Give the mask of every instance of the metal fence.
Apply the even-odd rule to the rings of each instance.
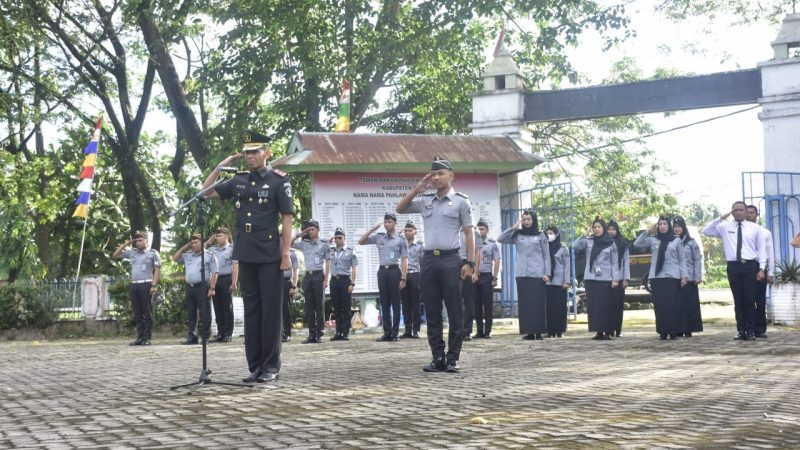
[[[58,320],[68,320],[81,319],[83,315],[82,311],[81,280],[73,278],[55,279],[26,283],[27,285],[38,288],[40,292],[42,304],[49,310],[56,313]],[[109,277],[108,282],[111,287],[114,283],[114,277]]]

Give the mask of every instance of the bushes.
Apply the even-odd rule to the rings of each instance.
[[[43,329],[53,324],[57,318],[57,313],[51,310],[50,306],[45,301],[42,289],[36,286],[21,284],[13,284],[0,288],[0,330],[20,328],[34,328]]]
[[[152,303],[153,309],[153,326],[172,325],[183,326],[187,323],[184,304],[184,285],[183,280],[161,279],[158,291],[153,297]],[[135,327],[129,292],[129,281],[119,281],[110,288],[111,301],[115,319],[124,327]]]

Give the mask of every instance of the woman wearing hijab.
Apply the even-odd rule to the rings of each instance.
[[[515,274],[517,286],[519,322],[520,333],[525,340],[542,339],[542,333],[547,332],[546,291],[545,287],[550,278],[551,271],[548,238],[538,230],[538,216],[532,210],[525,210],[520,220],[498,237],[497,242],[508,244],[514,244],[516,255]]]
[[[588,236],[582,236],[575,240],[572,247],[576,252],[585,252],[587,261],[584,272],[584,282],[587,298],[589,331],[596,331],[595,340],[610,340],[612,333],[616,331],[615,312],[612,289],[618,285],[617,280],[620,279],[617,248],[613,240],[609,237],[605,221],[597,216],[592,224]]]
[[[678,236],[682,243],[686,260],[687,274],[687,284],[681,288],[682,320],[682,326],[683,336],[687,337],[691,337],[693,332],[699,332],[703,331],[702,319],[699,298],[698,285],[702,282],[703,260],[703,255],[696,240],[690,236],[683,217],[677,216],[673,222],[673,232]]]
[[[550,225],[544,230],[549,244],[550,270],[550,279],[546,286],[547,318],[546,322],[548,337],[562,337],[566,330],[567,324],[567,294],[571,284],[570,276],[571,272],[569,249],[561,244],[561,237],[557,227]]]
[[[620,276],[619,283],[616,287],[612,289],[612,295],[615,307],[615,324],[616,322],[615,333],[616,337],[621,337],[621,332],[623,320],[625,291],[629,284],[630,276],[630,261],[629,242],[621,233],[618,223],[613,219],[608,222],[608,234],[614,241],[616,247],[618,256],[618,271]]]
[[[673,231],[669,218],[661,215],[656,225],[641,233],[633,243],[635,247],[651,250],[652,256],[649,277],[653,293],[656,319],[656,329],[660,336],[661,340],[676,339],[683,330],[681,322],[681,287],[687,285],[687,278],[686,259],[684,253],[684,247]],[[656,235],[651,236],[647,233]]]

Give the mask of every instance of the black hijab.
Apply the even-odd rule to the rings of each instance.
[[[561,247],[561,237],[558,229],[555,225],[551,225],[547,227],[545,231],[550,231],[554,232],[556,236],[555,240],[548,243],[549,247],[551,267],[550,278],[554,277],[555,261],[555,255]]]
[[[592,224],[599,223],[602,227],[604,233],[600,236],[593,236],[593,244],[590,255],[589,262],[589,269],[592,270],[594,261],[597,255],[612,244],[615,241],[609,237],[607,230],[607,226],[604,220],[597,216]]]
[[[532,217],[532,225],[529,227],[525,227],[523,224],[520,229],[514,231],[513,236],[514,238],[518,235],[538,235],[540,232],[538,228],[538,217],[536,213],[529,209],[523,210],[522,216],[528,215]]]
[[[683,245],[685,245],[693,239],[690,235],[685,222],[684,218],[680,216],[676,216],[673,220],[673,225],[678,224],[682,229],[682,234],[680,235]]]
[[[677,237],[674,233],[671,221],[668,216],[660,216],[657,223],[656,228],[657,233],[656,238],[660,240],[657,257],[655,274],[660,273],[663,267],[667,247],[671,241]],[[662,221],[667,221],[668,229],[666,233],[660,233],[658,224]]]
[[[618,253],[618,264],[620,268],[622,268],[623,260],[623,256],[625,252],[629,247],[629,242],[622,234],[618,223],[612,218],[608,223],[608,227],[614,227],[617,231],[616,237],[612,238],[616,245]]]

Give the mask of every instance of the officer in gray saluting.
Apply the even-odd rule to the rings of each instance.
[[[133,346],[144,345],[150,345],[152,326],[152,296],[156,291],[160,276],[160,256],[158,251],[151,249],[147,249],[148,241],[147,232],[139,231],[134,234],[134,239],[123,243],[112,254],[113,259],[125,258],[131,262],[131,277],[130,294],[137,330],[137,339],[129,344]],[[123,250],[127,245],[133,245],[131,249]]]
[[[454,176],[451,163],[447,160],[437,157],[433,161],[431,172],[424,176],[413,190],[402,199],[396,208],[398,213],[421,213],[425,232],[424,239],[424,255],[421,266],[423,298],[426,312],[428,341],[433,355],[431,363],[422,368],[427,372],[459,372],[459,361],[464,323],[462,302],[459,296],[459,286],[460,280],[473,274],[475,250],[471,206],[467,196],[456,192],[451,186]],[[448,348],[446,352],[443,334],[442,300],[447,310],[449,321]],[[459,234],[463,228],[466,238],[466,261],[462,262],[459,257]],[[422,195],[430,184],[436,190]]]

